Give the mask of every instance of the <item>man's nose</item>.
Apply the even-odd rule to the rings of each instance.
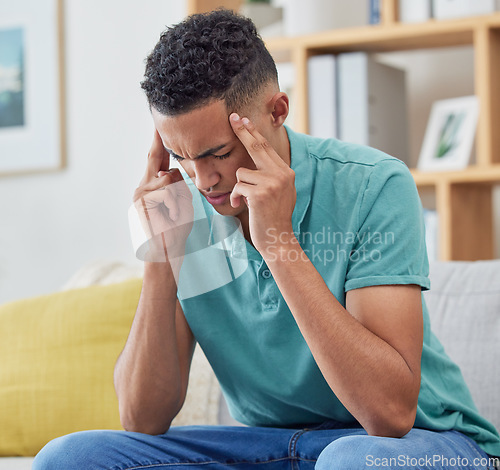
[[[206,191],[213,187],[218,183],[220,179],[220,175],[216,169],[214,164],[208,159],[203,158],[194,161],[193,164],[194,174],[195,180],[195,184],[198,189]]]

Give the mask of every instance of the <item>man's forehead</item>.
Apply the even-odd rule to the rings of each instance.
[[[163,120],[166,122],[182,125],[187,122],[192,122],[197,120],[204,121],[208,115],[213,120],[221,121],[219,120],[226,121],[231,113],[227,108],[223,100],[212,100],[212,101],[189,110],[171,115],[161,113],[152,106],[151,111],[152,115],[155,120]]]
[[[182,156],[182,152],[189,154],[190,158],[195,158],[199,156],[205,156],[205,154],[218,151],[234,142],[237,139],[233,131],[229,122],[229,116],[226,111],[222,112],[220,108],[214,110],[214,106],[206,106],[187,113],[174,116],[166,116],[156,111],[152,111],[153,119],[166,149],[178,155]]]

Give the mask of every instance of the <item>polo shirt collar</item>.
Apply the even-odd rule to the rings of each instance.
[[[287,126],[285,126],[290,144],[291,158],[291,168],[295,173],[295,185],[297,197],[295,207],[292,216],[292,224],[293,230],[296,235],[300,234],[301,225],[306,214],[311,201],[311,195],[314,178],[314,170],[313,161],[310,157],[307,142],[307,136],[295,132]]]

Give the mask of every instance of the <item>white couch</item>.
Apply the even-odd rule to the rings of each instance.
[[[443,344],[448,353],[460,366],[479,410],[499,429],[500,425],[500,376],[499,371],[500,355],[500,260],[471,262],[436,262],[431,265],[431,291],[424,293],[430,313],[432,328]],[[215,377],[201,351],[197,348],[191,373],[189,394],[182,412],[174,424],[237,424],[229,415]],[[68,284],[66,288],[81,287],[90,283],[106,283],[119,281],[128,275],[137,274],[117,265],[105,269],[102,265],[92,265],[79,272]],[[31,468],[32,457],[2,457],[0,461],[0,470],[26,470]]]

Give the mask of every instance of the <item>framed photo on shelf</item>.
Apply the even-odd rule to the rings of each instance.
[[[430,115],[418,163],[418,169],[422,171],[435,171],[458,170],[464,169],[469,163],[476,130],[479,111],[479,105],[476,95],[437,101],[433,104]]]
[[[5,0],[0,3],[0,176],[56,170],[64,167],[64,133],[62,53],[62,0]]]

